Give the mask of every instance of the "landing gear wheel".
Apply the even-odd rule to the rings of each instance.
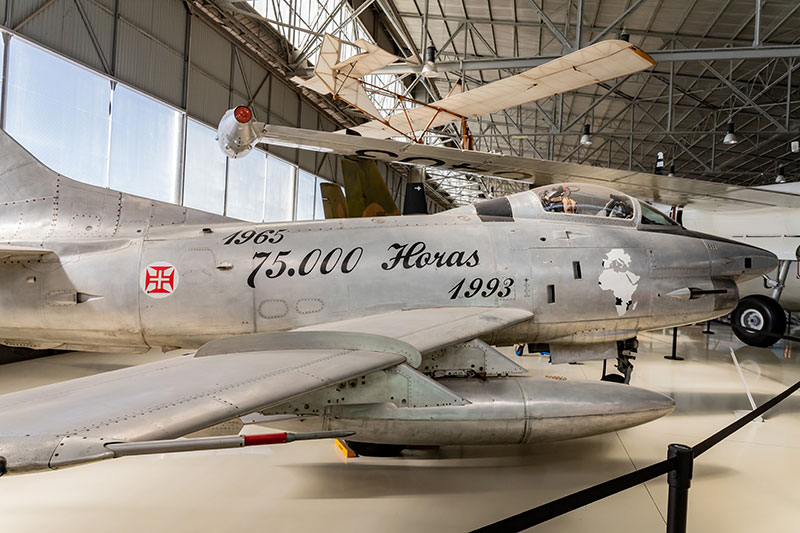
[[[355,453],[361,456],[372,457],[393,457],[400,456],[405,446],[399,445],[369,443],[347,440],[346,443]]]
[[[601,381],[624,384],[626,379],[624,375],[618,374],[605,374],[601,379]]]
[[[742,341],[749,345],[759,347],[769,347],[775,343],[786,330],[786,317],[780,304],[771,298],[764,295],[751,295],[742,299],[731,315],[731,324],[734,334]]]

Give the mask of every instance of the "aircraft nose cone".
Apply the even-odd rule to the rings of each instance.
[[[748,253],[752,255],[751,271],[747,278],[742,279],[742,281],[766,274],[774,270],[778,267],[779,263],[778,257],[772,252],[759,248],[750,246]]]
[[[743,282],[773,271],[778,265],[778,259],[776,255],[769,251],[749,245],[733,241],[721,240],[707,240],[705,245],[709,248],[712,270],[712,276],[733,278],[736,282]]]
[[[675,403],[671,398],[660,393],[627,385],[602,382],[564,382],[548,387],[547,395],[541,393],[531,407],[533,418],[537,421],[532,423],[534,440],[555,440],[593,435],[633,427],[657,419],[674,411]]]

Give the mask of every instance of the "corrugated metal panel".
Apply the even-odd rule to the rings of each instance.
[[[192,35],[190,56],[193,65],[197,65],[202,70],[213,77],[228,84],[230,77],[231,43],[196,17],[192,19],[191,30]]]
[[[320,169],[317,174],[325,179],[339,184],[343,183],[341,172],[340,158],[331,154],[325,153],[317,153],[316,169]]]
[[[315,109],[308,104],[303,102],[301,106],[301,118],[300,122],[299,127],[307,129],[316,130],[318,122],[318,114]]]
[[[144,29],[156,38],[175,50],[183,52],[185,40],[186,9],[180,0],[120,0],[119,7],[120,15],[130,23]]]
[[[117,66],[116,70],[118,78],[130,83],[134,86],[163,99],[177,106],[182,106],[182,91],[184,71],[184,58],[181,54],[139,31],[135,27],[124,21],[120,21],[118,29]]]
[[[264,107],[258,103],[254,103],[251,107],[253,111],[256,120],[261,121],[265,121],[268,117],[268,110]]]
[[[319,131],[335,131],[342,128],[336,124],[328,118],[324,116],[320,116],[319,127]]]
[[[282,159],[296,164],[297,160],[297,150],[273,145],[268,147],[268,152]]]
[[[13,2],[11,6],[11,20],[7,22],[7,26],[14,28],[27,17],[31,15],[47,3],[47,0],[31,0],[33,1],[21,2]],[[66,0],[58,0],[62,2]],[[6,1],[3,6],[5,8]],[[3,14],[6,13],[4,9]]]
[[[188,112],[190,116],[195,117],[209,124],[217,125],[221,117],[228,108],[229,89],[222,85],[216,80],[212,79],[196,69],[192,68],[190,73],[188,99]]]
[[[254,108],[264,111],[259,111],[259,116],[267,119],[270,102],[270,81],[268,78],[261,87],[257,94],[255,95]],[[257,87],[252,89],[256,91]]]
[[[291,126],[297,126],[298,117],[299,95],[285,84],[274,79],[272,86],[272,93],[270,96],[270,123]]]
[[[79,62],[105,73],[104,65],[73,0],[57,0],[31,18],[19,29],[20,33]],[[100,52],[104,56],[106,64],[110,66],[112,62],[113,36],[113,16],[93,3],[83,0],[82,5],[100,46]],[[30,8],[31,4],[39,8],[38,3],[28,2],[14,2],[14,18],[18,23],[37,10]],[[21,4],[27,6],[27,9],[16,7]]]
[[[252,95],[256,90],[267,75],[267,71],[261,67],[246,54],[239,52],[234,71],[233,86],[235,90],[244,95],[248,94],[247,87]]]

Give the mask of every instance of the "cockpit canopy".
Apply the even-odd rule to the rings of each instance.
[[[545,212],[604,217],[623,219],[634,219],[634,202],[630,197],[607,188],[588,185],[559,184],[550,186],[539,187],[533,191],[538,198]]]
[[[672,227],[678,226],[674,221],[651,206],[625,194],[603,186],[581,183],[543,185],[530,191],[476,203],[474,207],[477,214],[487,221],[496,221],[531,218],[558,219],[565,216],[574,221],[582,220],[590,224],[594,221],[606,224],[634,226],[638,225]]]

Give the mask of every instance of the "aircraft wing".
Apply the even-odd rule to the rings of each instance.
[[[656,62],[646,54],[626,41],[608,40],[591,45],[521,73],[463,92],[452,94],[425,107],[418,107],[394,114],[386,119],[389,125],[377,120],[351,128],[366,137],[383,138],[397,136],[399,132],[406,133],[444,125],[464,117],[469,118],[496,112],[543,98],[641,71],[653,66]]]
[[[395,311],[367,317],[305,327],[297,331],[338,331],[359,332],[389,336],[410,344],[421,353],[427,353],[441,349],[451,345],[477,338],[532,317],[532,313],[523,309],[480,307],[444,307]]]
[[[745,187],[722,183],[666,176],[626,170],[597,167],[573,163],[512,156],[384,139],[360,138],[333,132],[321,132],[274,125],[264,125],[259,136],[260,142],[295,148],[369,158],[383,161],[525,181],[540,185],[564,182],[583,182],[605,185],[650,202],[682,206],[691,205],[719,211],[763,207],[796,207],[800,202],[799,196],[788,192]]]
[[[113,443],[163,444],[163,440],[179,437],[256,411],[260,411],[332,385],[404,363],[417,367],[421,361],[420,348],[428,350],[471,339],[531,317],[530,311],[488,308],[452,308],[396,312],[356,320],[324,324],[298,331],[234,336],[209,342],[192,355],[179,357],[0,396],[0,471],[19,472],[61,467],[114,456]],[[423,376],[419,378],[433,387],[442,387]]]
[[[342,381],[396,365],[420,354],[404,343],[374,336],[308,332],[303,334],[285,333],[236,336],[209,342],[193,356],[179,357],[0,396],[0,456],[5,457],[9,471],[53,468],[103,457],[103,442],[171,439],[271,406]],[[83,446],[74,447],[78,441],[85,441]]]

